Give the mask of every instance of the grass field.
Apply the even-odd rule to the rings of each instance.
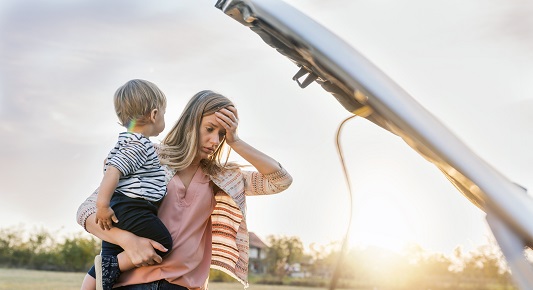
[[[79,290],[85,273],[72,273],[62,272],[40,271],[17,269],[4,269],[0,268],[0,290]],[[256,285],[252,285],[247,289],[254,290],[267,290],[271,289],[280,290],[321,290],[326,288],[292,287],[288,286]],[[243,286],[239,283],[210,283],[209,290],[242,290]]]

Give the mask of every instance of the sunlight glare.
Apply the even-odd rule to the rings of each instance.
[[[375,194],[365,198],[354,205],[354,212],[350,234],[350,244],[353,246],[373,246],[382,248],[399,253],[404,250],[406,246],[413,243],[413,231],[409,223],[409,219],[406,212],[402,211],[401,202],[386,197],[383,195]]]

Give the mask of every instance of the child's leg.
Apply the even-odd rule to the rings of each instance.
[[[93,265],[89,270],[86,275],[81,286],[81,290],[96,290],[96,267]],[[126,253],[122,252],[117,255],[118,264],[120,273],[133,269],[135,267]],[[102,270],[98,270],[100,275]],[[100,281],[102,278],[97,279]],[[103,283],[99,282],[101,284]]]
[[[135,266],[131,261],[129,257],[128,257],[126,253],[123,252],[119,254],[117,256],[120,272],[124,272],[132,269],[136,267]]]
[[[173,243],[172,238],[170,234],[162,222],[156,217],[145,219],[144,223],[143,230],[135,229],[130,231],[139,236],[154,240],[159,243],[169,251],[163,252],[158,249],[153,248],[159,256],[164,257],[172,248]],[[122,272],[130,270],[136,268],[126,253],[122,251],[122,252],[117,255],[120,271]]]
[[[122,272],[135,268],[135,266],[120,246],[103,241],[101,255],[98,255],[95,259],[96,290],[111,290]],[[168,249],[172,249],[172,237],[162,222],[153,214],[142,215],[143,218],[138,220],[141,224],[135,228],[126,229],[139,236],[151,239],[158,242]],[[156,253],[162,257],[168,253],[155,249]]]
[[[168,230],[161,220],[157,216],[157,207],[151,202],[141,199],[134,199],[115,193],[111,203],[113,209],[119,221],[114,226],[132,233],[138,236],[153,240],[159,243],[169,250],[166,252],[156,250],[157,254],[162,257],[166,255],[172,248],[173,240]],[[124,266],[125,269],[134,267],[130,260],[129,267]],[[120,266],[121,270],[123,266]]]
[[[158,242],[168,249],[172,249],[172,238],[166,227],[157,216],[157,207],[150,202],[142,199],[133,199],[119,193],[114,193],[110,203],[119,221],[113,226],[128,231],[138,236],[147,238]],[[135,266],[120,246],[103,241],[101,254],[95,258],[95,273],[97,290],[110,290],[119,277],[121,272],[133,269]],[[156,253],[162,257],[168,253],[156,250]]]
[[[151,202],[141,199],[133,199],[119,193],[115,193],[112,198],[111,205],[119,221],[114,226],[132,233],[138,236],[147,238],[155,241],[159,243],[169,250],[166,253],[156,249],[156,253],[162,257],[165,256],[172,248],[173,241],[171,236],[166,227],[157,216],[157,207]],[[118,245],[102,242],[102,255],[113,255],[117,256],[119,269],[122,272],[135,268],[135,266],[129,258]]]
[[[94,264],[96,283],[96,290],[111,290],[113,286],[118,279],[121,273],[119,267],[117,255],[122,252],[122,248],[114,244],[108,243],[103,240],[101,254],[96,256]]]
[[[88,273],[84,278],[80,290],[96,290],[96,279],[90,275]]]

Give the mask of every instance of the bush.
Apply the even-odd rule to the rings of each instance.
[[[88,270],[92,266],[95,255],[99,254],[100,246],[100,242],[94,238],[83,238],[79,235],[71,238],[67,238],[59,247],[58,252],[58,257],[65,271],[77,271]]]
[[[295,286],[316,287],[325,287],[329,285],[329,281],[324,280],[326,279],[314,278],[299,278],[297,279],[293,279],[289,280],[286,284],[288,285]]]
[[[254,277],[254,283],[258,284],[275,285],[282,285],[284,284],[283,279],[277,276],[267,275],[263,275],[265,276],[258,276]]]
[[[233,282],[236,280],[227,274],[219,270],[211,269],[210,268],[209,281],[212,282]]]
[[[20,268],[42,270],[75,271],[88,270],[95,256],[99,251],[99,241],[92,237],[85,238],[79,234],[69,238],[65,238],[63,242],[58,242],[51,234],[44,230],[38,230],[28,235],[25,235],[23,229],[14,227],[6,229],[0,229],[0,266],[10,268]]]

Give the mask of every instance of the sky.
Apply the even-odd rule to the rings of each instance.
[[[291,78],[299,70],[294,64],[264,43],[258,36],[214,7],[215,1],[127,0],[105,1],[9,0],[0,2],[0,134],[4,136],[0,153],[0,197],[0,228],[46,229],[59,235],[82,232],[75,219],[77,207],[98,185],[102,176],[102,162],[122,130],[114,113],[112,96],[116,88],[132,78],[148,79],[158,85],[167,95],[166,130],[152,141],[157,142],[167,133],[190,97],[202,89],[216,90],[232,99],[239,110],[241,138],[278,160],[293,175],[294,181],[289,189],[277,195],[248,198],[248,228],[263,238],[272,235],[298,236],[306,246],[315,243],[321,245],[341,240],[348,226],[350,200],[335,143],[336,128],[350,114],[331,96],[314,83],[302,90]],[[527,188],[533,188],[533,81],[533,5],[531,1],[459,0],[351,1],[286,0],[289,4],[306,14],[346,41],[376,65],[438,119],[479,156],[511,180]],[[350,230],[350,244],[356,246],[377,246],[399,252],[413,242],[430,251],[449,253],[458,245],[468,249],[484,243],[491,237],[484,214],[459,193],[434,166],[418,155],[399,138],[363,119],[348,121],[342,131],[341,142],[353,192],[353,217]]]

